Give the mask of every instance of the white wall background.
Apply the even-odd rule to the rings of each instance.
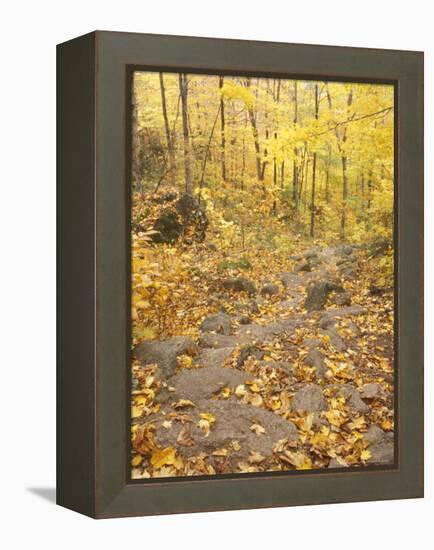
[[[433,59],[434,53],[431,3],[426,0],[365,1],[313,0],[293,2],[289,0],[207,0],[129,0],[19,1],[4,3],[1,12],[1,66],[0,105],[1,175],[0,226],[2,267],[0,312],[1,332],[0,400],[2,428],[0,432],[0,498],[1,516],[0,539],[7,539],[3,549],[32,547],[67,550],[79,547],[173,549],[220,548],[371,549],[429,548],[433,541],[433,417],[432,332],[434,307],[432,286],[433,260],[430,238],[434,238],[434,218],[428,210],[426,220],[426,341],[426,499],[418,500],[336,505],[100,521],[93,521],[58,507],[35,491],[52,497],[55,477],[55,70],[55,44],[96,29],[385,48],[426,51],[426,205],[433,206]]]

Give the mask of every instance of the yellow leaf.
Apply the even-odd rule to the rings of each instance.
[[[241,384],[236,387],[235,392],[234,392],[237,397],[242,397],[246,395],[247,393],[247,391],[244,384]]]
[[[132,458],[131,463],[132,466],[135,467],[139,466],[143,461],[143,457],[138,454]]]
[[[211,424],[215,422],[216,419],[215,418],[211,413],[200,413],[200,417],[205,420],[209,423]]]
[[[369,460],[367,459],[371,458],[372,454],[368,449],[366,449],[362,451],[360,457],[361,460],[364,461]]]
[[[191,400],[185,399],[181,399],[172,405],[176,409],[191,407],[195,407],[195,405]]]
[[[250,430],[254,432],[257,435],[261,435],[265,433],[266,433],[266,431],[264,427],[259,424],[255,423],[254,424],[250,426]]]
[[[177,470],[181,468],[183,464],[181,459],[176,456],[176,450],[172,447],[168,447],[164,449],[157,449],[153,451],[150,462],[153,467],[157,469],[167,465],[173,465]]]

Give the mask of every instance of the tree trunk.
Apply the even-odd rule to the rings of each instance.
[[[295,209],[298,210],[299,200],[299,176],[297,164],[298,151],[297,148],[294,148],[294,152],[293,175],[293,198]],[[297,81],[294,81],[294,91],[293,95],[294,111],[294,116],[293,120],[294,128],[296,128],[298,120],[298,112]]]
[[[160,72],[159,75],[161,96],[163,117],[165,126],[166,139],[169,159],[170,180],[172,185],[175,185],[175,164],[174,149],[171,137],[170,129],[167,111],[167,105],[165,91],[164,80],[163,73]]]
[[[132,129],[131,127],[132,135],[131,137],[132,141],[132,183],[134,188],[139,189],[143,192],[142,186],[142,182],[141,149],[141,144],[138,125],[137,114],[137,99],[136,94],[134,89],[132,97]]]
[[[188,120],[188,86],[187,75],[179,73],[179,84],[182,107],[182,121],[183,127],[184,149],[184,159],[185,181],[185,190],[187,194],[192,194],[192,181],[191,170],[190,147],[189,135]]]
[[[312,183],[311,206],[310,234],[310,238],[314,238],[315,211],[315,194],[316,172],[316,166],[317,154],[315,150],[313,154],[312,175]],[[315,86],[315,119],[318,120],[319,110],[318,83]]]
[[[345,144],[347,140],[347,128],[345,127],[342,138],[341,157],[343,178],[342,197],[341,222],[341,239],[345,240],[346,218],[348,187],[347,162],[348,161],[347,156],[345,152]],[[350,90],[347,101],[348,110],[352,103],[353,92]]]
[[[224,83],[224,75],[219,77],[220,101],[220,112],[221,134],[221,165],[222,177],[223,181],[226,181],[226,169],[225,152],[226,147],[225,124],[225,109],[224,100],[222,94],[222,90]]]

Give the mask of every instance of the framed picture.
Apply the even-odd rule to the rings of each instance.
[[[423,53],[412,52],[136,34],[98,31],[58,45],[58,498],[58,504],[96,518],[420,497],[423,493]]]

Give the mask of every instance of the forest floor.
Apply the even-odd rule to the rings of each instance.
[[[198,292],[207,295],[211,305],[206,313],[197,313],[198,295],[185,293],[180,297],[185,307],[185,324],[195,328],[158,339],[136,338],[133,352],[132,427],[132,478],[164,477],[305,469],[340,468],[394,463],[393,294],[375,287],[367,267],[367,252],[361,248],[348,244],[334,247],[314,247],[275,265],[260,257],[253,260],[262,266],[260,278],[252,281],[244,271],[230,270],[220,277],[220,293],[214,292],[198,279]],[[213,249],[202,253],[213,255]]]

